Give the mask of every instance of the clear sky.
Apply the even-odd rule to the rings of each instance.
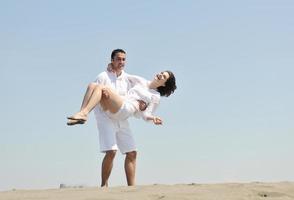
[[[103,154],[99,153],[98,133],[93,113],[85,126],[66,127],[66,116],[78,110],[86,87],[106,66],[110,59],[111,50],[122,47],[127,53],[126,71],[131,74],[138,74],[150,80],[155,73],[167,69],[171,70],[176,74],[178,89],[170,98],[164,98],[156,113],[164,119],[164,125],[159,127],[137,119],[130,120],[138,148],[137,184],[160,184],[271,181],[294,181],[294,92],[294,2],[290,0],[206,1],[183,0],[113,1],[26,0],[0,0],[0,88],[1,92],[0,105],[0,190],[24,188],[57,188],[59,184],[95,186],[100,184],[100,167]],[[117,154],[110,182],[111,186],[126,185],[123,167],[123,155]]]

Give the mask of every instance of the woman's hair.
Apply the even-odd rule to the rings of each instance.
[[[166,86],[161,86],[157,88],[157,90],[160,94],[160,96],[165,96],[167,97],[171,95],[175,91],[177,87],[176,84],[176,80],[174,74],[170,71],[166,70],[166,71],[169,75],[169,78],[166,80],[165,85]]]

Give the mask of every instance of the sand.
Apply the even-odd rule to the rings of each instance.
[[[286,200],[290,199],[294,200],[294,182],[265,183],[257,182],[251,183],[235,183],[213,184],[189,184],[167,185],[150,185],[144,186],[100,188],[96,187],[80,188],[68,188],[41,190],[17,190],[0,192],[0,199],[3,200],[161,200],[231,200]]]

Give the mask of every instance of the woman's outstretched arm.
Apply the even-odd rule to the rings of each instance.
[[[149,117],[145,118],[148,120],[152,120],[155,125],[162,125],[162,121],[163,122],[161,118],[157,116],[152,116],[154,117]]]

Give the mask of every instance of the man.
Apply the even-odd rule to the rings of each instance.
[[[118,149],[124,154],[126,154],[125,161],[125,170],[127,181],[128,186],[135,185],[135,180],[136,160],[137,152],[135,143],[127,120],[123,120],[119,121],[113,120],[108,117],[100,106],[96,106],[95,110],[94,110],[97,122],[98,131],[99,131],[100,150],[105,153],[105,155],[102,163],[101,180],[101,187],[108,186],[108,180],[110,176],[112,169],[115,156]],[[125,96],[128,90],[131,86],[127,78],[127,75],[124,71],[125,64],[126,60],[126,52],[121,49],[115,49],[111,54],[111,70],[107,70],[99,74],[96,80],[96,83],[106,85],[111,87],[117,90],[120,95]]]

